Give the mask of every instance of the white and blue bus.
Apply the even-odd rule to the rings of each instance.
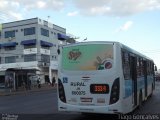
[[[137,107],[141,105],[143,101],[147,101],[148,97],[152,95],[155,86],[154,73],[154,64],[153,60],[118,42],[99,42],[85,42],[66,45],[62,47],[59,50],[60,55],[59,56],[58,82],[58,107],[59,111],[71,111],[85,113],[97,113],[116,114],[121,113],[123,114],[131,112]]]

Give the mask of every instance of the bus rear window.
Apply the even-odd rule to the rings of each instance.
[[[88,44],[86,45],[79,45],[67,47],[64,47],[62,53],[62,68],[63,70],[78,71],[83,71],[100,70],[111,69],[113,65],[113,44]]]

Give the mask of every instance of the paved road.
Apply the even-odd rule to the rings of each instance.
[[[0,112],[1,114],[0,119],[4,118],[8,115],[11,115],[8,117],[16,117],[17,114],[18,116],[18,120],[32,120],[30,119],[36,120],[34,119],[41,120],[56,120],[54,119],[61,120],[89,120],[94,118],[94,120],[100,120],[109,119],[114,120],[115,118],[114,116],[102,115],[95,115],[85,116],[78,113],[68,113],[58,112],[57,109],[57,94],[55,90],[46,90],[48,91],[44,91],[32,93],[23,94],[8,96],[0,96]],[[144,104],[140,109],[132,113],[135,114],[157,114],[159,113],[160,115],[160,81],[157,85],[156,90],[151,98],[146,102]],[[125,117],[123,120],[127,120]]]
[[[47,90],[49,91],[44,91],[32,93],[23,94],[7,96],[0,96],[0,113],[13,113],[18,114],[16,113],[23,114],[54,114],[52,113],[57,112],[57,105],[56,103],[57,99],[55,90]]]
[[[159,114],[160,116],[160,82],[156,82],[156,88],[153,95],[152,96],[152,97],[147,100],[140,109],[141,110],[136,110],[135,113],[144,114],[149,114],[150,113],[155,114]]]

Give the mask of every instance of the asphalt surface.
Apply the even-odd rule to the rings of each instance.
[[[57,112],[57,104],[51,104],[54,103],[57,101],[56,92],[55,90],[47,90],[49,91],[32,92],[26,93],[24,94],[12,95],[0,97],[0,113],[19,114],[53,114],[56,110]]]
[[[135,113],[140,114],[159,114],[160,116],[160,82],[156,82],[156,87],[153,93],[152,97],[150,97],[147,101],[143,103],[141,108],[135,111]]]
[[[59,112],[57,109],[57,94],[56,89],[47,89],[49,90],[45,90],[34,92],[35,91],[25,93],[25,95],[22,91],[22,93],[4,96],[0,96],[0,119],[7,120],[4,118],[8,118],[11,117],[16,119],[13,120],[17,120],[16,117],[20,120],[56,120],[54,119],[61,120],[105,120],[109,119],[110,120],[114,120],[120,116],[106,115],[96,115],[98,114],[92,115],[81,115],[80,113],[76,113],[72,112],[72,113],[63,112]],[[132,114],[133,115],[149,115],[154,116],[159,119],[151,119],[154,120],[159,120],[160,118],[160,82],[156,82],[156,89],[152,97],[148,99],[149,100],[145,102],[140,109],[135,110]],[[128,116],[122,116],[121,119],[126,120],[132,120],[129,118],[134,116],[126,115]],[[145,120],[143,119],[142,119],[140,120]]]

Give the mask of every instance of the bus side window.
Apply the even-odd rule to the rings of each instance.
[[[142,58],[138,58],[137,56],[137,76],[139,77],[143,76],[143,65]]]
[[[124,79],[126,80],[130,79],[130,67],[129,62],[130,64],[129,56],[128,52],[124,51],[122,51],[122,65],[123,69]]]
[[[140,67],[139,58],[137,56],[137,64],[136,68],[137,72],[137,77],[139,77],[140,76],[139,71]]]
[[[144,76],[144,73],[143,68],[144,70],[143,65],[144,67],[143,63],[143,59],[141,57],[140,59],[141,71],[141,76]]]
[[[151,61],[149,62],[150,64],[150,75],[154,74],[153,73],[153,68],[152,67],[153,65]]]
[[[151,62],[147,61],[147,75],[150,75],[150,63]]]

